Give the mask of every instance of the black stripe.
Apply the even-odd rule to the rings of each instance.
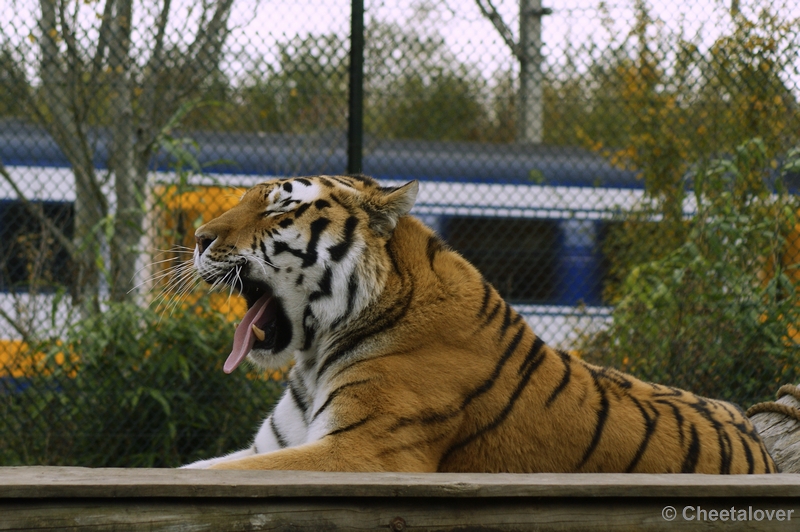
[[[535,368],[544,361],[545,355],[542,349],[545,344],[541,338],[537,336],[534,341],[529,352],[526,356],[518,371],[519,376],[524,374],[528,369],[528,365],[535,364]]]
[[[523,375],[514,391],[505,406],[492,422],[476,431],[460,441],[452,445],[442,456],[440,460],[438,469],[440,470],[443,463],[456,451],[464,447],[484,434],[498,427],[507,417],[530,380],[531,377],[539,364],[529,364],[526,373]]]
[[[284,448],[288,447],[288,443],[279,431],[275,423],[274,414],[270,418],[270,426],[273,433],[280,447]]]
[[[684,417],[682,413],[680,408],[672,402],[668,400],[664,399],[657,399],[656,402],[663,405],[668,406],[672,411],[676,421],[679,433],[679,443],[682,447],[685,439],[684,432]]]
[[[343,390],[349,387],[365,383],[370,381],[372,379],[362,379],[364,380],[353,381],[342,385],[334,390],[328,394],[326,400],[312,416],[311,421],[313,422],[331,403],[339,394]]]
[[[328,178],[336,182],[349,188],[354,188],[354,183],[351,181],[347,179],[342,176],[328,176]]]
[[[435,233],[429,236],[426,248],[426,253],[429,263],[431,270],[435,269],[434,268],[434,261],[437,255],[441,252],[448,249],[444,243]]]
[[[322,232],[330,224],[330,220],[326,218],[318,218],[311,223],[310,228],[311,234],[305,252],[290,247],[287,243],[280,241],[274,242],[274,254],[277,255],[284,252],[288,252],[295,256],[302,259],[301,267],[306,268],[316,263],[318,257],[318,253],[316,247]]]
[[[309,302],[313,302],[323,297],[329,297],[332,293],[332,272],[331,268],[326,268],[322,278],[319,283],[317,290],[313,292],[309,295]]]
[[[347,174],[347,176],[354,181],[360,182],[371,187],[376,187],[377,183],[372,178],[360,173],[354,174]]]
[[[463,401],[460,409],[462,410],[473,400],[477,397],[485,393],[492,388],[497,378],[508,360],[513,354],[521,341],[526,328],[520,328],[517,333],[508,345],[505,351],[496,364],[493,373],[485,380],[483,384],[468,394]]]
[[[687,406],[693,409],[712,425],[717,434],[720,456],[720,474],[729,474],[732,459],[731,452],[731,442],[725,428],[714,416],[709,407],[716,406],[716,403],[698,396],[693,396],[695,401],[687,404]]]
[[[730,474],[731,470],[733,455],[732,443],[729,434],[725,431],[718,431],[718,442],[720,446],[720,474]]]
[[[659,392],[652,395],[655,397],[682,397],[685,393],[684,391],[670,386],[656,385],[657,389],[664,390],[670,390],[669,394],[665,392]]]
[[[484,326],[490,323],[495,317],[498,313],[500,309],[500,308],[504,303],[505,302],[501,299],[500,299],[486,318],[483,324]]]
[[[310,207],[310,203],[305,203],[301,205],[294,211],[294,215],[295,219],[297,219],[303,215]]]
[[[291,193],[292,191],[292,184],[289,182],[284,182],[282,186],[283,186],[283,188],[286,192]]]
[[[301,396],[299,391],[294,383],[290,382],[288,386],[290,393],[292,399],[298,409],[303,415],[304,420],[308,409],[308,405],[305,399]]]
[[[345,221],[344,236],[344,240],[328,249],[332,261],[338,262],[342,260],[352,246],[354,232],[358,223],[358,218],[351,216]]]
[[[388,430],[393,432],[400,428],[417,423],[425,424],[440,423],[448,421],[460,413],[476,398],[482,395],[491,389],[500,373],[508,360],[516,350],[526,329],[520,329],[507,347],[505,352],[498,361],[492,375],[485,380],[483,384],[476,388],[466,395],[459,407],[450,407],[448,410],[442,411],[427,412],[420,416],[410,417],[403,417],[397,420]],[[528,360],[534,353],[529,352],[523,364],[525,366]],[[536,341],[532,347],[536,347]]]
[[[385,249],[392,264],[401,279],[400,293],[392,299],[384,302],[381,308],[373,309],[372,318],[363,320],[362,325],[341,339],[338,345],[333,346],[331,350],[318,370],[316,379],[318,381],[328,368],[344,357],[364,341],[369,338],[393,327],[404,318],[414,297],[414,289],[413,278],[404,276],[399,267],[392,244],[393,240],[391,239],[386,242]]]
[[[344,357],[365,340],[375,335],[391,328],[406,315],[413,296],[413,287],[409,287],[406,293],[388,305],[386,311],[379,313],[379,318],[366,321],[365,325],[349,334],[330,353],[325,359],[317,373],[317,380],[336,362]]]
[[[343,433],[352,430],[361,426],[365,424],[372,419],[372,416],[368,416],[358,421],[344,427],[339,428],[327,434],[331,436]]]
[[[294,221],[290,218],[285,218],[278,223],[279,226],[284,229],[292,225],[293,225]]]
[[[591,441],[576,469],[580,469],[584,466],[596,449],[599,444],[609,412],[609,401],[605,391],[601,386],[595,375],[592,375],[597,392],[600,394],[600,406],[597,415],[597,420],[594,433]]]
[[[311,234],[306,251],[306,256],[303,261],[302,267],[312,266],[317,260],[317,251],[316,247],[320,237],[325,228],[330,224],[330,220],[326,218],[318,218],[311,223],[310,228]]]
[[[348,291],[347,304],[344,313],[335,320],[330,328],[335,329],[351,315],[355,305],[355,299],[357,295],[358,286],[358,279],[357,272],[353,271],[350,276],[348,282]]]
[[[745,453],[746,460],[748,464],[748,469],[747,474],[754,474],[754,458],[749,446],[750,445],[744,438],[740,433],[739,437],[740,441]]]
[[[623,389],[629,389],[632,387],[632,383],[625,374],[619,372],[611,368],[603,367],[591,367],[589,364],[582,360],[578,359],[580,363],[596,376],[612,382]],[[564,353],[563,350],[560,354]]]
[[[311,346],[315,337],[316,332],[316,328],[313,324],[313,314],[310,305],[305,308],[303,316],[304,341],[303,350],[307,351]]]
[[[393,269],[397,274],[402,276],[397,259],[390,245],[393,240],[388,240],[385,245],[385,249],[387,253]]]
[[[695,472],[700,452],[700,444],[696,427],[693,423],[691,429],[691,437],[690,444],[683,462],[681,469],[681,473],[693,473]]]
[[[327,201],[323,199],[319,199],[314,202],[315,209],[321,210],[325,208],[330,208],[331,204]]]
[[[505,336],[511,323],[511,312],[512,310],[510,304],[509,306],[504,300],[503,303],[505,306],[505,311],[498,338],[501,339]]]
[[[478,318],[484,315],[488,308],[488,303],[490,298],[492,286],[484,279],[483,282],[483,297],[482,301],[481,306],[477,315]]]
[[[571,358],[568,354],[559,351],[558,353],[565,367],[564,373],[560,382],[548,398],[545,404],[546,407],[550,407],[557,397],[567,386],[571,378]]]
[[[294,181],[297,182],[301,183],[307,187],[312,185],[311,181],[305,178],[295,178]],[[320,181],[322,181],[321,178]]]
[[[353,212],[350,206],[346,205],[340,197],[335,193],[330,193],[329,197],[332,201],[341,207],[347,210],[350,215],[353,215]]]
[[[627,396],[639,410],[643,418],[645,425],[645,434],[632,460],[626,469],[628,473],[632,472],[638,464],[647,448],[650,440],[655,430],[658,421],[659,413],[654,409],[652,409],[654,414],[652,418],[649,416],[645,408],[632,396]]]
[[[269,257],[266,246],[265,242],[261,241],[263,242],[260,242],[260,248],[266,264],[271,267],[275,270],[277,271],[280,269],[278,268],[272,264],[272,262]]]

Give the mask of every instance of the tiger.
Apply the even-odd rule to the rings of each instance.
[[[617,370],[593,365],[567,352],[549,347],[474,266],[410,213],[419,190],[418,181],[387,188],[365,175],[321,175],[268,180],[246,191],[236,206],[197,229],[192,265],[204,282],[238,289],[249,307],[235,333],[232,350],[222,368],[229,374],[245,360],[263,370],[291,365],[281,398],[259,428],[250,447],[232,454],[188,464],[186,468],[363,472],[599,472],[753,474],[777,472],[775,464],[750,421],[735,405],[664,385],[645,382]]]

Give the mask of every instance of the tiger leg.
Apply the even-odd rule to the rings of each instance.
[[[371,452],[368,445],[341,442],[330,436],[311,443],[215,464],[209,469],[250,470],[294,470],[344,472],[404,471],[409,472],[435,472],[437,464],[435,460],[429,460],[410,450],[406,452],[397,452],[388,457],[378,452]]]

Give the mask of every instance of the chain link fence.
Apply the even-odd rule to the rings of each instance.
[[[800,9],[790,0],[689,0],[680,6],[665,0],[572,0],[551,5],[537,0],[435,0],[367,1],[363,7],[364,50],[351,47],[351,27],[360,2],[241,0],[171,1],[104,0],[8,0],[0,30],[0,464],[171,466],[242,447],[281,390],[281,374],[221,373],[242,303],[226,294],[183,293],[180,265],[191,255],[194,229],[236,203],[237,191],[268,178],[359,170],[390,185],[418,178],[422,187],[414,213],[475,264],[545,341],[584,358],[747,406],[799,376],[797,267],[800,257],[798,210],[800,112]]]

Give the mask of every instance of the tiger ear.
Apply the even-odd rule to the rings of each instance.
[[[370,217],[370,225],[377,232],[383,236],[389,236],[394,229],[399,218],[409,213],[415,202],[419,188],[419,182],[416,179],[396,188],[381,188],[380,193],[376,199],[375,209]]]

